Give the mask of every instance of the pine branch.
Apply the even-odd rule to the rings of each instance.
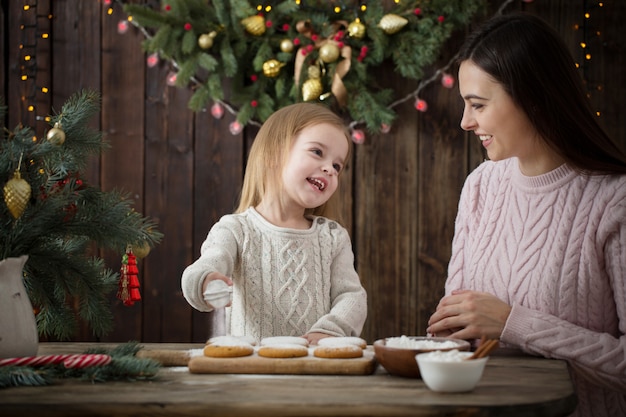
[[[31,188],[31,196],[21,213],[15,219],[9,211],[9,204],[17,204],[14,200],[5,198],[5,204],[0,205],[0,259],[29,255],[28,260],[24,268],[25,282],[33,306],[39,310],[36,317],[40,334],[66,339],[76,332],[79,320],[83,320],[92,327],[95,335],[102,336],[111,330],[113,320],[108,297],[116,288],[117,274],[110,271],[101,259],[89,255],[93,250],[108,249],[124,253],[127,245],[156,245],[162,237],[153,221],[134,211],[129,196],[117,191],[105,192],[86,183],[81,177],[81,171],[90,157],[97,156],[109,146],[102,139],[102,133],[88,127],[89,119],[99,112],[101,96],[93,91],[83,90],[73,95],[51,119],[53,124],[65,134],[65,141],[54,142],[45,138],[33,141],[32,128],[19,127],[7,134],[0,143],[0,181],[6,185],[18,167],[21,178]]]
[[[123,380],[130,381],[150,380],[155,378],[161,366],[157,361],[147,358],[137,358],[136,354],[142,347],[136,342],[130,342],[118,346],[108,351],[104,349],[88,349],[85,354],[96,353],[107,354],[111,356],[111,362],[107,365],[82,368],[65,368],[63,364],[48,365],[39,367],[25,366],[0,366],[0,388],[4,388],[20,386],[35,386],[50,385],[57,379],[67,379],[72,378],[95,382],[102,382]]]
[[[295,84],[296,57],[305,55],[304,69],[310,65],[320,65],[323,69],[324,91],[316,102],[326,105],[377,132],[381,127],[377,122],[396,118],[393,109],[387,103],[398,103],[386,94],[379,94],[381,89],[369,74],[383,63],[391,61],[395,71],[408,80],[421,81],[425,71],[439,58],[442,48],[455,30],[463,29],[472,19],[487,8],[487,0],[418,0],[398,2],[388,6],[376,1],[350,1],[334,2],[309,0],[301,2],[289,0],[277,1],[258,9],[248,0],[193,1],[171,0],[160,12],[160,20],[137,5],[124,5],[125,12],[137,17],[134,21],[147,38],[146,49],[168,59],[178,72],[178,86],[191,87],[197,92],[192,97],[188,106],[196,112],[206,108],[211,100],[223,104],[242,123],[260,124],[280,107],[303,100],[301,91],[308,76],[304,70]],[[353,102],[342,108],[344,102],[333,96],[331,86],[337,63],[345,58],[337,58],[337,62],[325,62],[319,54],[323,44],[334,44],[342,48],[350,48],[350,68],[342,80],[347,88],[347,102],[365,91],[367,97],[385,98],[388,102],[370,101],[372,108]],[[266,74],[263,64],[274,58],[285,65],[276,73]],[[224,100],[224,93],[215,80],[231,78],[228,104]],[[212,46],[202,48],[197,41],[201,34],[215,33]],[[350,24],[362,23],[363,33],[354,36],[349,30]],[[291,50],[283,50],[281,43],[286,40],[298,44]],[[262,17],[261,23],[245,23],[251,16]],[[397,23],[382,25],[384,17],[395,18]],[[377,111],[384,108],[382,117]],[[207,56],[214,58],[209,63]]]

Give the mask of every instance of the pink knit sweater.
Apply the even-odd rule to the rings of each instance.
[[[564,165],[542,176],[526,177],[519,171],[517,159],[483,163],[468,177],[461,195],[445,294],[457,289],[468,289],[492,293],[513,307],[501,337],[503,343],[518,347],[527,353],[565,360],[569,363],[579,402],[575,416],[626,416],[626,176],[583,176]]]

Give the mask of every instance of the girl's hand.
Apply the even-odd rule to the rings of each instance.
[[[232,280],[228,277],[218,272],[212,272],[207,275],[204,279],[202,287],[202,292],[204,293],[206,291],[207,287],[211,281],[218,279],[224,281],[227,285],[232,286],[233,284]]]
[[[439,336],[447,336],[466,340],[473,339],[479,339],[483,336],[494,339],[499,339],[501,335],[511,310],[510,306],[491,294],[465,290],[458,290],[441,300],[435,312],[429,319],[427,333]]]
[[[330,335],[318,332],[312,332],[304,335],[303,337],[307,339],[310,345],[317,345],[319,340],[327,337],[331,337]]]
[[[230,306],[232,301],[232,280],[229,278],[218,272],[214,272],[207,275],[204,280],[202,286],[204,302],[212,309]]]

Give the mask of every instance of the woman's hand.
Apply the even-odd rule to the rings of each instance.
[[[491,294],[465,290],[458,290],[443,298],[438,305],[434,314],[429,318],[427,332],[437,336],[444,336],[468,340],[473,339],[479,339],[483,336],[494,339],[499,339],[501,335],[511,310],[510,306]]]

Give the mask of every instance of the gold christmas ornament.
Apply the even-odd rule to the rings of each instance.
[[[280,49],[281,51],[286,53],[290,53],[293,51],[294,47],[292,40],[288,39],[283,39],[280,44]]]
[[[399,16],[395,14],[388,14],[383,16],[378,26],[387,34],[392,34],[396,33],[402,29],[408,22],[406,18]]]
[[[141,259],[146,257],[150,252],[151,249],[149,243],[145,241],[135,245],[132,245],[132,251],[135,255],[136,257]]]
[[[198,39],[198,45],[203,49],[210,49],[213,45],[213,41],[217,34],[214,30],[212,32],[205,34],[200,35]]]
[[[347,28],[349,36],[356,39],[361,39],[364,37],[366,30],[366,26],[361,23],[359,19],[356,19],[356,20],[350,23]]]
[[[280,73],[280,70],[285,64],[275,59],[271,59],[263,63],[263,73],[266,77],[273,78],[277,77]]]
[[[317,100],[320,96],[323,91],[323,87],[320,78],[312,78],[304,82],[302,89],[303,100],[306,101]]]
[[[330,63],[334,62],[338,59],[340,52],[339,48],[336,43],[332,42],[328,42],[321,46],[319,52],[319,56],[322,61],[326,63]]]
[[[241,21],[242,24],[247,32],[255,36],[259,36],[265,33],[266,28],[265,21],[264,17],[258,15],[254,15],[246,18]]]
[[[307,70],[308,76],[309,78],[303,83],[302,90],[303,101],[318,100],[323,91],[323,86],[320,78],[321,74],[320,69],[315,66],[310,66]]]
[[[4,200],[12,216],[17,220],[23,214],[31,195],[31,188],[27,181],[21,178],[21,175],[18,168],[14,173],[12,178],[6,183],[3,190],[4,192]]]
[[[62,145],[64,142],[66,138],[65,132],[61,129],[61,126],[59,122],[56,122],[53,128],[49,130],[46,136],[48,141],[55,145]]]

